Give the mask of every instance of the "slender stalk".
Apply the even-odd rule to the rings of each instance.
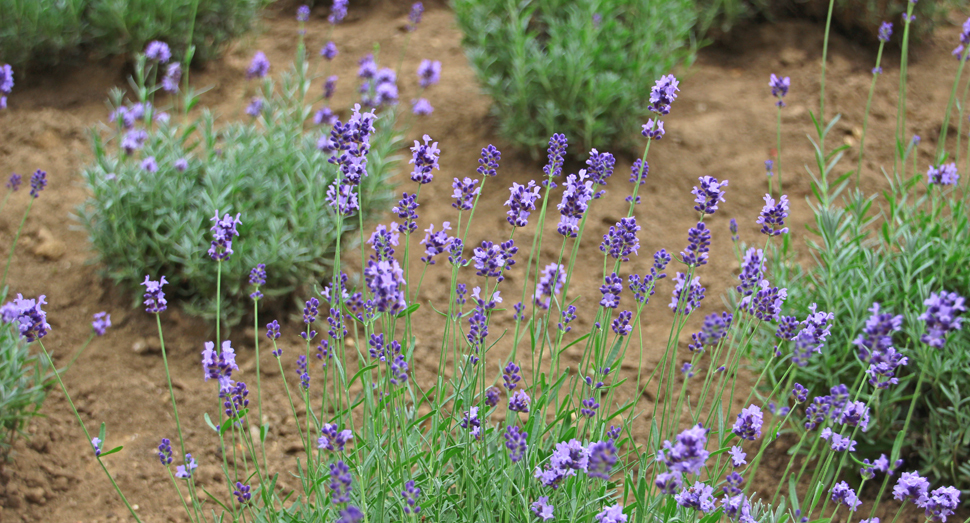
[[[11,245],[10,252],[8,256],[8,260],[3,275],[2,280],[0,280],[0,288],[4,288],[6,285],[7,277],[8,273],[19,237],[23,229],[26,220],[32,206],[36,198],[32,198],[29,202],[26,210],[22,218],[21,222],[15,235],[13,243]]]
[[[864,116],[862,134],[860,139],[859,152],[856,171],[855,182],[856,190],[859,186],[864,155],[865,137],[866,138],[871,105],[877,80],[880,74],[881,68],[880,64],[885,42],[881,40],[877,54],[876,64],[874,69],[867,100]]]

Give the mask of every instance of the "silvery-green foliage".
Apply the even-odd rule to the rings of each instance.
[[[46,381],[49,376],[49,366],[44,358],[38,356],[36,352],[32,354],[27,344],[21,337],[16,323],[11,324],[0,324],[0,453],[5,455],[13,438],[22,431],[29,419],[36,416],[47,395]],[[0,292],[0,302],[6,302],[6,288]]]
[[[514,2],[502,0],[454,0],[453,5],[458,23],[464,34],[463,45],[485,91],[494,101],[493,112],[498,118],[498,132],[512,143],[538,156],[553,133],[563,133],[584,152],[594,147],[606,149],[629,145],[632,129],[638,129],[646,118],[650,88],[655,80],[681,62],[692,62],[695,50],[689,41],[696,17],[694,3],[687,0],[637,0],[632,2],[613,0],[537,0]]]
[[[338,232],[333,212],[324,197],[338,170],[316,146],[316,139],[330,128],[305,128],[311,109],[302,103],[308,83],[303,75],[291,72],[283,77],[278,94],[268,79],[263,88],[265,101],[261,117],[218,126],[213,115],[207,110],[190,122],[153,124],[144,148],[129,157],[117,147],[125,132],[109,132],[106,139],[98,129],[92,133],[95,161],[81,173],[93,194],[77,211],[107,276],[137,293],[146,275],[165,275],[170,283],[169,292],[185,300],[186,309],[210,318],[215,310],[217,275],[211,271],[212,261],[207,254],[213,215],[242,213],[241,235],[233,243],[234,255],[223,264],[222,295],[224,316],[234,323],[243,309],[249,268],[265,262],[268,275],[266,295],[273,297],[287,296],[302,285],[312,285],[330,271],[337,234],[357,228],[358,219],[346,220]],[[399,157],[392,155],[401,142],[394,130],[394,112],[385,112],[378,118],[369,165],[369,174],[361,184],[363,215],[385,208],[391,194],[387,180]],[[154,174],[142,168],[141,160],[154,156],[159,168]],[[174,167],[177,160],[186,159],[189,166],[183,172]],[[115,93],[113,106],[121,105],[121,93]]]

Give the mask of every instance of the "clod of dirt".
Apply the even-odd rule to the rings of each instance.
[[[45,227],[41,227],[36,234],[36,242],[32,247],[33,254],[49,260],[57,260],[64,256],[66,249],[66,244],[62,241],[54,237],[50,230]]]
[[[46,502],[46,494],[44,488],[40,487],[34,487],[26,490],[24,497],[28,502],[39,505],[44,505]]]
[[[806,61],[807,55],[806,50],[799,48],[790,47],[782,50],[779,54],[779,61],[782,66],[794,66],[801,65]]]
[[[132,351],[138,354],[152,354],[161,352],[161,344],[157,337],[143,337],[136,340],[132,346]]]

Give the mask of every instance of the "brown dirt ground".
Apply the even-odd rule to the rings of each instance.
[[[106,118],[105,97],[110,86],[125,86],[126,68],[117,60],[20,76],[8,110],[0,114],[0,173],[47,170],[51,181],[32,211],[11,268],[11,292],[32,296],[46,293],[52,333],[44,340],[62,366],[87,334],[92,313],[109,310],[115,325],[107,337],[96,339],[65,379],[84,420],[93,431],[102,420],[108,424],[108,446],[125,445],[124,453],[106,460],[111,473],[147,521],[181,521],[177,500],[159,470],[154,452],[160,436],[175,437],[160,354],[154,348],[155,320],[132,305],[129,292],[100,279],[84,234],[69,216],[87,195],[77,171],[90,157],[87,129]],[[793,241],[804,257],[810,179],[803,166],[812,165],[809,111],[817,109],[823,28],[806,22],[790,21],[746,27],[733,43],[703,49],[694,67],[681,74],[681,93],[666,124],[667,138],[651,147],[649,179],[636,215],[642,227],[641,254],[626,269],[645,273],[655,249],[681,250],[694,220],[690,190],[700,175],[730,180],[727,201],[709,223],[715,233],[710,262],[699,274],[708,288],[704,311],[720,310],[722,294],[735,283],[736,264],[728,236],[728,219],[738,218],[743,240],[759,242],[755,222],[766,189],[763,162],[774,154],[775,109],[766,84],[770,72],[791,76],[792,86],[783,118],[784,189],[793,203],[790,218]],[[504,239],[507,232],[503,206],[510,183],[540,178],[541,165],[515,153],[491,131],[488,98],[481,93],[460,46],[460,34],[448,9],[431,5],[407,52],[403,71],[414,71],[422,57],[443,61],[442,82],[428,93],[436,112],[410,129],[409,140],[429,133],[443,150],[438,180],[422,191],[421,227],[456,219],[448,201],[451,176],[472,175],[481,148],[491,142],[505,152],[498,179],[487,182],[467,244]],[[63,395],[55,389],[28,431],[31,439],[19,439],[0,475],[0,521],[113,521],[130,519],[82,438]],[[201,482],[218,484],[217,445],[202,421],[202,412],[217,410],[214,388],[200,379],[198,354],[213,330],[171,307],[162,320],[183,423],[191,446],[197,449]],[[243,75],[254,50],[266,51],[277,74],[292,58],[296,41],[291,9],[268,11],[260,31],[235,43],[224,58],[193,74],[195,85],[213,87],[202,100],[224,118],[239,118],[252,87]],[[959,32],[955,27],[946,27],[913,54],[908,131],[924,137],[919,160],[924,170],[938,135],[956,63],[949,55]],[[875,52],[836,35],[831,40],[827,97],[828,115],[843,114],[829,145],[857,142]],[[357,59],[379,42],[385,56],[396,57],[405,37],[406,5],[384,2],[366,12],[356,11],[333,34],[341,53],[334,65],[343,82],[335,107],[346,106]],[[873,108],[861,187],[873,192],[886,186],[879,166],[890,165],[898,57],[889,51]],[[626,178],[635,153],[616,151],[618,163],[606,197],[594,204],[579,266],[599,267],[601,257],[593,244],[625,212]],[[669,279],[661,284],[621,372],[629,377],[641,350],[649,371],[658,362],[670,316],[666,306],[671,288]],[[266,413],[272,427],[267,449],[282,471],[292,470],[299,442],[284,408]],[[436,371],[435,357],[440,327],[433,322],[418,322],[415,374],[418,383],[429,383]],[[9,245],[27,201],[24,190],[14,197],[0,221],[0,239]],[[448,289],[445,267],[431,269],[418,299],[440,303]],[[232,336],[244,376],[254,373],[252,331],[237,329]],[[263,351],[267,404],[284,405],[283,390],[270,355]],[[577,278],[569,292],[582,312],[596,303],[598,280]],[[326,8],[315,9],[306,36],[310,51],[326,42]],[[781,453],[770,457],[755,485],[763,492],[771,488],[783,458]],[[506,306],[513,304],[524,260],[509,276]],[[409,100],[418,88],[413,73],[402,74],[402,100]],[[295,347],[298,325],[289,321],[283,341]],[[494,332],[512,326],[509,312],[493,324]],[[523,231],[516,243],[527,246],[532,233]],[[644,79],[643,96],[647,96],[653,79]],[[578,331],[592,321],[580,315]],[[150,346],[144,351],[132,350],[138,343]],[[508,342],[495,350],[507,355]],[[646,418],[634,422],[642,430]]]

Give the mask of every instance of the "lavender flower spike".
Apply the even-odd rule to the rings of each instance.
[[[771,74],[769,82],[769,86],[771,87],[771,94],[779,100],[775,103],[779,107],[785,107],[786,105],[783,100],[783,99],[787,94],[790,87],[790,77],[779,78],[775,74]]]
[[[414,145],[411,149],[412,153],[412,159],[409,163],[414,164],[414,169],[411,175],[411,179],[420,184],[425,184],[429,183],[433,180],[433,176],[431,172],[434,169],[440,169],[439,162],[440,150],[437,148],[438,142],[431,143],[431,137],[427,135],[423,135],[424,144],[420,144],[416,139]]]
[[[706,214],[713,215],[718,209],[718,202],[725,202],[723,187],[728,186],[728,180],[719,183],[718,179],[711,176],[704,176],[699,178],[700,187],[695,186],[691,192],[696,196],[694,210]]]
[[[146,312],[153,313],[158,313],[167,309],[167,302],[165,299],[165,295],[161,288],[168,283],[163,275],[159,281],[152,281],[147,274],[145,280],[140,284],[145,286],[144,303]]]
[[[671,105],[677,96],[679,82],[673,74],[662,76],[651,90],[649,110],[656,113],[665,115],[669,114]]]
[[[247,79],[260,78],[264,78],[268,73],[270,66],[270,64],[265,54],[261,51],[257,51],[254,56],[246,74]]]
[[[947,334],[961,329],[963,318],[959,316],[966,311],[965,299],[954,292],[947,292],[933,293],[923,302],[926,309],[918,318],[926,323],[927,333],[921,337],[921,341],[935,348],[942,348],[946,341]]]
[[[784,227],[784,219],[788,217],[789,206],[788,202],[787,195],[782,195],[777,203],[768,193],[764,198],[765,204],[756,222],[762,226],[761,233],[770,236],[776,236],[787,233],[789,231],[788,227]]]

